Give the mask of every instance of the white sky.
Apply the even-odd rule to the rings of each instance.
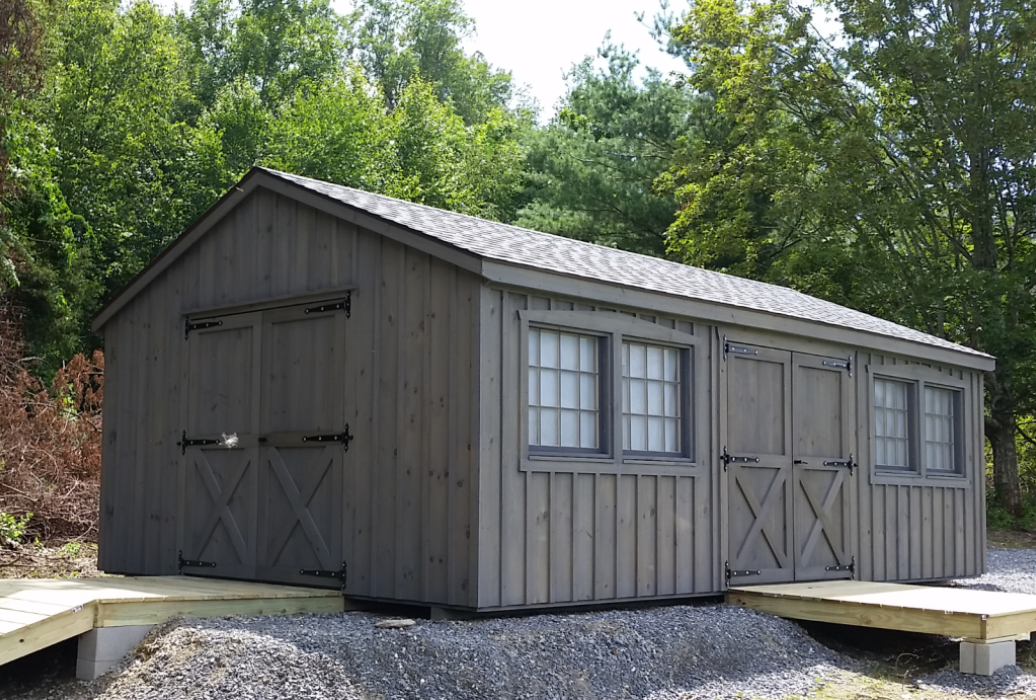
[[[468,50],[479,50],[494,67],[512,71],[516,85],[529,85],[529,91],[540,103],[542,120],[550,119],[558,100],[565,92],[564,73],[588,55],[594,55],[609,29],[613,43],[625,45],[627,49],[638,51],[643,65],[654,67],[665,73],[682,70],[680,62],[665,54],[649,35],[648,29],[637,21],[635,14],[643,11],[647,24],[659,9],[659,0],[506,0],[463,0],[467,14],[475,20],[477,35],[469,44]],[[153,0],[167,10],[178,4],[182,7],[189,6],[190,0]],[[331,0],[339,13],[348,12],[352,6],[350,0]],[[673,7],[679,10],[684,6],[681,0],[674,0]]]

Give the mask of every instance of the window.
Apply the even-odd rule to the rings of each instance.
[[[699,339],[692,324],[686,321],[649,319],[618,311],[562,309],[523,309],[518,311],[522,340],[520,354],[522,376],[519,385],[524,406],[517,421],[528,442],[522,444],[521,470],[530,472],[633,473],[642,470],[659,470],[674,474],[703,466],[694,462],[695,431],[694,416],[708,409],[708,393],[697,395],[690,390],[700,382],[694,373],[709,370],[694,366]]]
[[[959,472],[958,464],[956,415],[960,411],[956,407],[960,392],[944,388],[925,386],[925,461],[928,469],[941,472]]]
[[[911,385],[906,382],[883,379],[874,379],[874,421],[875,443],[875,463],[879,468],[892,469],[911,469],[909,430],[909,396]]]
[[[912,368],[905,368],[902,373],[905,378],[875,377],[873,381],[873,432],[874,464],[877,472],[904,472],[914,475],[963,475],[962,427],[961,416],[963,401],[963,388],[942,386],[947,379]]]
[[[623,449],[627,452],[656,453],[678,453],[682,452],[681,428],[682,400],[681,393],[680,349],[631,341],[624,341],[622,345],[622,393]]]
[[[528,389],[529,444],[534,447],[600,451],[601,446],[600,435],[600,391],[599,352],[600,338],[595,336],[530,327],[528,335],[529,351]]]

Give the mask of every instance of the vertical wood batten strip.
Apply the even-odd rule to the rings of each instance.
[[[471,321],[466,315],[462,321],[460,306],[458,302],[459,291],[458,272],[455,268],[448,268],[447,273],[449,285],[447,308],[440,311],[448,315],[442,322],[446,328],[445,346],[447,356],[447,384],[446,391],[448,435],[446,445],[445,488],[446,492],[444,525],[446,529],[446,602],[451,605],[468,605],[462,592],[466,588],[464,570],[468,558],[464,557],[463,541],[458,542],[458,538],[466,529],[468,524],[460,505],[463,501],[463,492],[458,493],[453,484],[469,484],[469,478],[462,467],[457,447],[463,436],[465,423],[459,419],[460,413],[458,385],[463,381],[468,395],[476,388],[469,385],[464,374],[460,370],[460,355],[466,342],[460,324]]]
[[[425,600],[445,604],[449,602],[449,543],[452,530],[452,514],[449,509],[450,493],[449,483],[453,436],[457,427],[451,420],[453,407],[450,402],[451,386],[456,384],[451,344],[450,319],[451,301],[456,289],[454,267],[430,257],[427,296],[429,307],[425,315],[425,333],[428,345],[424,354],[425,416],[423,422],[426,449],[424,462],[417,465],[427,483],[419,497],[423,505],[424,560]]]
[[[253,288],[254,294],[260,298],[268,298],[273,296],[272,275],[274,236],[274,227],[276,219],[275,195],[265,191],[262,197],[258,197],[256,205],[256,235],[253,243],[255,250],[255,262]]]
[[[655,478],[656,484],[656,595],[674,595],[677,590],[676,551],[676,515],[675,511],[676,497],[676,476],[660,476]]]
[[[147,375],[154,383],[148,382],[151,388],[148,451],[148,470],[145,489],[149,502],[146,526],[148,533],[145,555],[145,571],[153,575],[162,573],[163,564],[162,534],[164,529],[163,506],[165,463],[166,410],[173,397],[173,387],[167,382],[169,369],[167,300],[170,283],[170,270],[151,284],[149,310],[152,347],[145,363]]]
[[[478,568],[478,607],[494,607],[507,604],[507,584],[503,550],[508,546],[506,530],[501,527],[507,499],[502,490],[501,441],[501,398],[500,381],[502,366],[500,318],[502,314],[501,293],[485,288],[479,290],[478,368],[479,400],[476,407],[479,433],[478,500],[473,506],[478,512],[478,546],[476,559]]]
[[[377,335],[379,372],[376,398],[378,406],[378,467],[375,472],[378,508],[378,528],[372,533],[375,547],[371,557],[373,574],[371,594],[380,597],[391,597],[395,595],[396,583],[396,570],[395,561],[397,506],[396,495],[396,478],[400,425],[397,412],[400,390],[402,321],[399,317],[400,300],[405,282],[405,262],[402,257],[402,246],[386,239],[380,239],[381,265],[377,287],[378,325]]]
[[[422,519],[427,499],[425,495],[424,432],[430,423],[424,414],[425,358],[428,351],[428,277],[430,273],[430,255],[404,247],[407,276],[400,309],[402,358],[400,400],[400,458],[397,469],[397,582],[404,599],[420,600],[424,589],[421,583],[428,566],[422,555]]]
[[[697,558],[694,543],[694,535],[695,529],[692,523],[696,516],[694,505],[694,491],[696,478],[692,477],[674,477],[675,495],[674,514],[675,563],[675,593],[688,594],[696,591],[698,577],[708,573],[710,562],[706,562],[701,572],[696,565]]]
[[[347,407],[357,438],[346,457],[346,497],[351,515],[342,525],[348,529],[344,542],[347,560],[358,571],[349,577],[349,590],[359,595],[373,595],[372,576],[375,537],[372,508],[377,502],[374,471],[379,471],[379,393],[375,389],[381,370],[380,339],[377,332],[380,309],[379,272],[382,268],[380,240],[373,235],[364,233],[361,241],[367,263],[352,281],[359,286],[360,292],[352,303],[351,316],[347,323],[346,359],[350,367],[353,385],[346,395]],[[355,241],[362,234],[349,224],[338,222],[338,236],[349,236]],[[337,254],[341,256],[344,246],[339,245]]]
[[[495,424],[492,428],[499,445],[500,496],[502,500],[497,516],[500,524],[501,589],[500,594],[504,605],[517,605],[532,602],[536,598],[533,585],[528,579],[532,540],[529,529],[532,518],[528,510],[529,474],[519,471],[516,455],[525,437],[517,433],[517,416],[512,404],[513,398],[520,395],[518,383],[521,372],[517,314],[518,310],[526,308],[527,300],[526,296],[504,292],[493,292],[493,297],[498,303],[497,313],[494,319],[494,339],[498,345],[500,368],[494,400]]]
[[[464,451],[462,458],[467,466],[465,500],[463,505],[466,509],[464,538],[466,565],[466,598],[468,606],[477,607],[481,606],[482,584],[482,573],[480,569],[480,552],[484,542],[482,528],[483,520],[481,492],[484,477],[482,457],[482,402],[485,398],[482,382],[482,320],[481,315],[483,302],[481,280],[464,274],[465,286],[464,306],[466,310],[465,327],[465,340],[462,347],[466,359],[462,364],[467,382],[472,390],[462,396],[464,409],[460,414],[465,428],[464,439],[459,447]],[[499,564],[494,569],[491,565],[487,566],[487,571],[499,573]],[[489,542],[492,548],[499,544],[499,539]],[[494,501],[490,497],[487,502],[491,507]],[[499,585],[494,588],[498,596]]]

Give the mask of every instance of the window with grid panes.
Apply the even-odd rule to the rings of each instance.
[[[628,452],[680,454],[683,449],[681,391],[681,351],[676,348],[625,340],[622,344],[622,390],[623,450]]]
[[[529,445],[547,451],[554,450],[601,451],[600,424],[600,338],[592,335],[541,328],[530,328],[528,336],[528,398]]]
[[[880,378],[875,378],[874,383],[874,405],[875,464],[880,469],[908,470],[914,468],[911,462],[910,417],[910,392],[912,387],[910,383]]]
[[[925,464],[928,470],[943,472],[959,472],[957,453],[956,406],[959,392],[951,389],[929,386],[925,386],[924,395],[924,430]]]

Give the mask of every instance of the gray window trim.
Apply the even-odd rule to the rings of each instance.
[[[967,464],[969,434],[967,429],[965,412],[969,405],[968,386],[964,380],[922,365],[866,365],[866,417],[868,433],[868,465],[871,483],[877,485],[923,485],[947,487],[966,487],[970,485],[971,474]],[[910,385],[908,400],[909,419],[908,426],[910,468],[880,467],[875,463],[874,382],[876,378],[904,382]],[[954,471],[931,469],[926,463],[924,445],[923,400],[926,385],[956,391],[954,424],[956,467]]]
[[[693,458],[695,448],[702,439],[702,428],[694,419],[707,410],[707,360],[703,352],[708,340],[699,336],[699,327],[695,325],[693,335],[637,318],[628,314],[608,311],[522,311],[518,312],[521,330],[519,339],[520,397],[519,408],[520,470],[535,472],[565,472],[599,474],[693,474],[704,466]],[[528,338],[530,326],[599,335],[604,339],[599,362],[601,369],[601,387],[602,447],[601,451],[544,449],[528,445]],[[682,454],[624,452],[622,441],[622,404],[618,392],[622,384],[621,350],[623,339],[673,346],[681,350],[681,361],[690,365],[681,381],[684,438]]]

